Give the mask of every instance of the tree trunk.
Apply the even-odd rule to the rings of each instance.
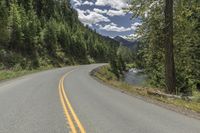
[[[173,0],[165,0],[165,41],[164,39],[165,47],[165,73],[166,83],[167,91],[172,94],[172,93],[175,94],[176,92],[176,86],[175,69],[174,61],[173,44]]]

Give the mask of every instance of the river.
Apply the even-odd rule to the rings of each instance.
[[[145,83],[147,79],[147,76],[140,70],[134,68],[130,69],[127,73],[126,72],[124,78],[125,82],[131,85],[139,86],[143,86]]]

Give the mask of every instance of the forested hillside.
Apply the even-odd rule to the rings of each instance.
[[[117,47],[118,47],[118,43],[108,38],[103,37],[90,29],[79,22],[77,12],[74,10],[72,8],[69,0],[1,0],[0,3],[0,69],[10,69],[14,68],[31,69],[43,66],[59,66],[75,64],[79,64],[95,62],[105,62],[109,60],[109,54],[115,52]]]
[[[170,77],[171,79],[175,77],[176,90],[169,91],[169,92],[178,94],[182,93],[191,95],[192,90],[199,89],[200,79],[200,0],[177,0],[179,1],[160,0],[162,1],[154,0],[145,1],[137,0],[132,1],[132,6],[131,10],[135,16],[135,17],[139,16],[142,20],[143,24],[140,27],[137,32],[141,37],[142,44],[140,46],[140,50],[137,57],[137,63],[138,67],[144,69],[148,75],[150,80],[151,85],[158,87],[163,88],[169,89],[166,83],[166,76],[168,73],[168,66],[166,67],[167,60],[171,62],[175,70],[175,75]],[[169,52],[168,46],[172,46]],[[174,55],[174,66],[173,63],[173,53]],[[169,22],[169,16],[171,20]],[[167,59],[172,58],[169,60]]]

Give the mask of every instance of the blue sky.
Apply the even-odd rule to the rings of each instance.
[[[91,29],[96,29],[97,32],[105,36],[115,37],[116,36],[133,36],[136,29],[141,23],[137,20],[132,20],[131,18],[132,14],[123,10],[125,8],[129,8],[129,3],[128,5],[129,0],[71,0],[72,5],[77,11],[79,15],[79,19],[84,25],[88,25]]]

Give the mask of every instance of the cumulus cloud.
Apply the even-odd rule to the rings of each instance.
[[[119,9],[118,10],[123,8],[127,8],[128,6],[127,0],[97,0],[95,3],[95,5],[100,6],[109,6],[115,9]]]
[[[96,8],[93,9],[93,10],[98,13],[103,14],[105,14],[112,17],[115,16],[124,16],[126,13],[122,10],[115,10],[109,9],[111,10],[105,10],[107,9],[104,10]]]
[[[82,0],[72,0],[72,5],[75,7],[81,6],[82,4]]]
[[[126,13],[122,10],[112,10],[112,9],[108,11],[107,14],[107,15],[112,16],[124,16]]]
[[[95,24],[101,22],[110,22],[110,19],[108,17],[104,16],[103,15],[93,11],[88,10],[84,11],[84,10],[77,9],[79,17],[79,18],[83,24],[84,23],[86,25],[92,26],[90,25]]]
[[[72,0],[72,5],[76,8],[83,5],[89,5],[90,6],[94,5],[94,3],[89,1],[77,0]]]
[[[95,4],[92,2],[86,1],[81,4],[83,5],[90,5],[91,6]]]
[[[99,24],[99,28],[102,30],[110,31],[117,32],[123,32],[131,30],[129,29],[131,28],[126,28],[122,26],[118,26],[118,25],[114,23],[111,23],[104,26],[100,25]]]
[[[131,25],[127,26],[123,26],[125,25],[121,22],[119,22],[119,25],[115,23],[115,19],[113,19],[113,16],[124,16],[125,19],[127,12],[126,12],[122,9],[125,8],[129,7],[128,3],[127,2],[131,0],[72,0],[72,4],[75,9],[77,10],[79,19],[84,25],[87,25],[91,27],[91,28],[95,28],[103,31],[114,32],[118,32],[118,34],[121,32],[125,32],[134,31],[138,28],[137,27],[141,25],[140,23],[135,23]]]
[[[104,26],[100,25],[98,25],[100,30],[110,31],[115,32],[125,32],[133,30],[136,30],[138,26],[139,26],[142,24],[137,22],[133,24],[132,23],[131,27],[127,27],[127,28],[122,26],[118,26],[118,25],[112,22],[113,23],[108,24]]]
[[[131,30],[135,30],[140,26],[143,24],[140,22],[135,22],[135,23],[131,25]]]
[[[106,10],[97,9],[99,8],[95,8],[93,9],[96,13],[105,14],[108,12],[108,10],[104,9]]]
[[[120,36],[123,38],[127,40],[135,40],[141,37],[142,36],[136,33],[133,34],[128,35],[124,36]]]

